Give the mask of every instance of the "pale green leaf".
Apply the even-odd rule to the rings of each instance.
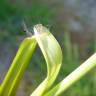
[[[81,76],[83,76],[88,73],[88,72],[94,68],[96,68],[96,53],[94,53],[91,57],[82,64],[76,69],[65,78],[59,83],[54,87],[52,89],[51,88],[49,92],[45,92],[47,93],[42,96],[58,96],[63,92],[65,91],[75,83],[81,78],[83,77]]]
[[[54,37],[49,31],[48,29],[40,24],[34,26],[35,37],[40,48],[43,54],[47,64],[47,76],[44,80],[31,95],[32,96],[42,96],[44,93],[45,92],[51,87],[55,80],[59,72],[62,62],[62,54],[60,46],[58,43],[58,42]]]

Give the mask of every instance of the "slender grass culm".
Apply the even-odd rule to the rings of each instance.
[[[59,83],[51,88],[54,82],[55,81],[58,74],[59,73],[62,62],[62,53],[61,48],[58,42],[55,38],[46,27],[45,27],[41,24],[36,24],[33,29],[34,31],[34,35],[30,36],[25,38],[21,44],[15,57],[4,79],[0,87],[0,96],[15,96],[16,94],[17,89],[19,85],[21,79],[25,72],[27,67],[30,62],[30,60],[35,49],[37,44],[38,44],[41,50],[46,62],[47,68],[47,75],[46,77],[36,89],[32,92],[30,96],[59,96],[59,95],[70,87],[83,76],[91,70],[96,67],[96,53],[95,53],[87,60],[82,64],[76,70],[71,73]],[[29,33],[28,31],[27,33]]]

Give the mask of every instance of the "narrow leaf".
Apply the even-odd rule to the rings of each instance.
[[[0,96],[15,96],[16,92],[16,90],[18,86],[23,74],[24,74],[25,70],[28,65],[34,50],[36,45],[36,41],[34,37],[29,37],[25,39],[24,40],[21,45],[13,61],[13,62],[10,67],[4,79],[4,80],[1,85],[0,92]]]
[[[54,37],[49,31],[48,29],[40,24],[34,26],[35,37],[40,48],[43,54],[47,64],[47,76],[44,80],[31,95],[32,96],[42,96],[44,93],[45,92],[51,87],[55,80],[59,72],[62,62],[62,54],[61,49],[57,41]]]
[[[82,79],[82,75],[83,76],[88,73],[88,72],[94,68],[96,68],[96,53],[94,53],[91,57],[82,64],[75,70],[64,79],[54,87],[48,92],[42,96],[58,96],[63,92],[65,91],[75,83],[77,82],[75,81],[78,81],[81,77]]]

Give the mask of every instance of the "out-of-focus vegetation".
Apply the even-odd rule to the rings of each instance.
[[[78,0],[78,2],[75,0],[63,0],[57,1],[59,0],[53,0],[49,2],[49,0],[1,0],[0,3],[0,81],[1,83],[9,67],[21,41],[25,36],[25,32],[24,34],[22,26],[22,22],[24,19],[29,28],[32,28],[32,26],[38,23],[41,23],[49,27],[57,38],[61,45],[63,51],[63,55],[64,57],[62,66],[59,77],[57,79],[56,83],[60,81],[77,67],[88,57],[93,53],[96,51],[96,39],[95,41],[96,33],[96,24],[95,11],[95,6],[91,6],[93,5],[91,4],[96,5],[96,1],[94,0],[91,1],[89,0]],[[34,55],[26,72],[21,82],[21,84],[18,90],[17,96],[29,96],[29,95],[44,78],[46,75],[46,68],[44,59],[41,54],[39,49],[37,47],[36,51],[37,51]],[[72,87],[64,93],[63,92],[62,96],[96,96],[96,71],[95,69],[92,71],[78,82]],[[91,17],[90,11],[93,15]],[[80,4],[82,5],[80,8]],[[31,30],[33,29],[28,29]],[[39,55],[36,54],[38,53]]]
[[[27,0],[22,1],[16,0],[18,1],[13,0],[15,1],[7,0],[9,1],[3,0],[1,1],[0,2],[0,31],[1,29],[0,36],[1,41],[0,39],[1,42],[3,40],[13,42],[11,41],[16,40],[16,36],[24,35],[22,26],[22,22],[24,21],[29,24],[30,24],[30,28],[32,28],[32,26],[38,23],[42,23],[41,22],[46,25],[50,23],[51,21],[52,23],[53,15],[52,11],[48,8],[50,7],[46,5],[41,3],[40,5],[40,1],[36,2],[35,0],[33,1],[28,1],[27,3]]]

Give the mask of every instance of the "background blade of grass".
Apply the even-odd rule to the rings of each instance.
[[[69,61],[69,63],[73,61],[72,56],[72,46],[71,42],[70,33],[69,32],[65,32],[64,37],[64,48],[66,51],[65,50],[66,57],[65,57],[67,61],[68,63]]]
[[[1,85],[0,92],[0,96],[15,96],[16,90],[18,86],[23,74],[24,74],[25,70],[28,65],[34,50],[36,45],[36,41],[34,37],[29,37],[31,38],[26,38],[22,43],[18,51],[16,56],[13,61],[13,62],[8,71],[4,79],[4,80]]]

